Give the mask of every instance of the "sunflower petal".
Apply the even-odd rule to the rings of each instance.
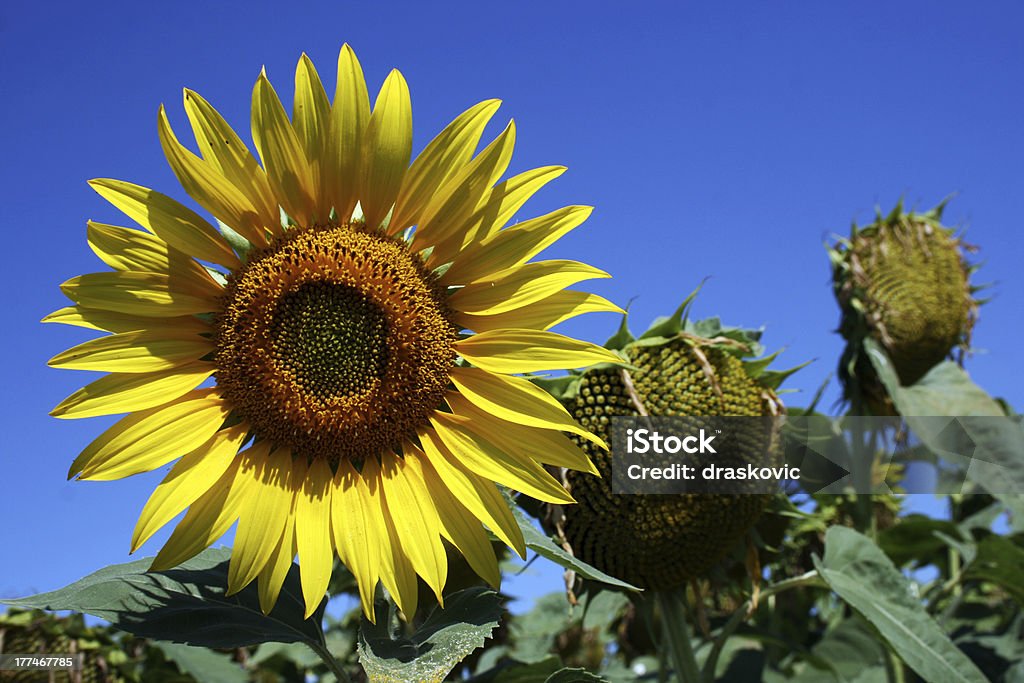
[[[454,322],[465,328],[479,333],[510,328],[546,330],[566,320],[585,313],[598,312],[625,313],[619,306],[596,294],[571,290],[561,290],[541,300],[512,311],[495,315],[475,315],[459,313],[453,317]]]
[[[575,261],[551,260],[525,264],[497,272],[486,278],[465,286],[453,293],[449,300],[453,309],[471,314],[490,315],[502,313],[522,307],[545,298],[565,288],[583,280],[610,277],[605,271]]]
[[[468,419],[446,413],[437,412],[429,418],[432,426],[453,455],[468,467],[482,476],[543,501],[559,504],[569,504],[575,502],[569,493],[548,473],[533,460],[515,458],[480,434]]]
[[[315,199],[316,190],[313,177],[300,141],[275,91],[266,76],[262,71],[254,87],[252,97],[252,136],[265,168],[271,187],[289,216],[303,226],[312,226],[315,213]]]
[[[458,254],[450,267],[441,278],[441,282],[447,285],[466,284],[486,278],[502,270],[523,264],[585,221],[592,212],[592,207],[582,206],[568,206],[539,217],[527,220],[494,234],[489,235],[480,241],[469,246]]]
[[[51,367],[73,369],[128,373],[147,373],[174,368],[199,359],[214,350],[211,340],[185,333],[176,335],[165,329],[119,333],[87,341],[54,356],[48,363]]]
[[[65,399],[51,411],[50,416],[67,419],[76,419],[144,410],[165,404],[187,393],[206,380],[217,369],[213,364],[200,361],[168,370],[152,373],[114,373],[106,375],[79,389]]]
[[[434,138],[415,159],[405,175],[396,201],[394,213],[389,226],[389,233],[396,234],[407,227],[417,224],[426,205],[434,194],[456,173],[467,164],[472,157],[485,127],[500,105],[500,101],[493,99],[478,103],[461,114]]]
[[[563,166],[550,166],[534,169],[517,175],[492,188],[481,200],[469,218],[445,241],[435,246],[435,255],[431,257],[438,263],[446,263],[452,260],[463,248],[495,233],[504,226],[531,196],[547,183],[563,174],[567,169]]]
[[[411,619],[415,613],[418,600],[418,590],[416,574],[398,536],[383,493],[381,468],[373,458],[364,462],[362,474],[367,483],[371,513],[379,517],[385,534],[378,541],[385,539],[387,550],[380,555],[380,581],[391,595],[401,610]]]
[[[412,113],[410,96],[407,83],[399,71],[392,70],[380,90],[366,128],[363,144],[363,157],[361,163],[361,177],[360,200],[367,226],[374,229],[378,227],[388,214],[395,202],[411,157],[412,137]]]
[[[510,374],[585,367],[601,363],[622,364],[623,360],[614,352],[597,345],[548,331],[512,328],[485,332],[473,335],[454,344],[456,351],[479,368],[492,372]]]
[[[443,607],[442,591],[447,577],[447,557],[440,538],[440,522],[429,491],[425,487],[419,464],[414,457],[400,458],[390,455],[385,457],[382,466],[382,484],[386,504],[402,549],[408,557],[414,569],[434,591],[439,603]]]
[[[127,271],[85,274],[71,279],[61,285],[62,292],[74,302],[88,308],[98,308],[147,317],[161,317],[187,315],[209,312],[217,308],[217,291],[212,288],[205,291],[176,275]]]
[[[74,461],[69,472],[69,478],[79,474],[81,479],[98,480],[118,479],[155,469],[198,448],[220,429],[231,407],[216,393],[216,389],[199,389],[191,392],[169,404],[126,416],[102,433]]]
[[[331,113],[331,107],[320,78],[312,62],[304,52],[296,68],[293,113],[293,127],[304,151],[305,156],[309,164],[314,193],[315,219],[324,223],[328,222],[331,207],[327,194],[324,168]]]
[[[114,311],[86,308],[79,306],[67,306],[47,315],[40,321],[44,323],[56,323],[115,333],[139,331],[152,327],[155,322],[162,328],[182,333],[193,333],[198,334],[212,332],[209,323],[193,316],[184,316],[155,319],[129,315]]]
[[[515,138],[515,124],[511,120],[505,130],[470,162],[459,171],[441,187],[425,206],[418,228],[413,238],[413,247],[419,249],[442,243],[456,232],[475,209],[497,179],[505,172],[511,159]],[[440,265],[432,257],[430,265]]]
[[[362,155],[363,137],[370,115],[369,97],[362,69],[352,49],[346,43],[339,52],[337,86],[331,112],[331,137],[328,157],[326,161],[327,188],[331,193],[330,199],[340,222],[349,220],[357,203],[360,184],[360,160]]]
[[[216,433],[199,447],[180,459],[153,492],[140,514],[132,536],[130,552],[134,552],[156,532],[213,487],[229,468],[246,438],[248,426],[243,423]]]
[[[297,551],[295,536],[295,519],[290,514],[286,521],[285,527],[270,558],[258,576],[258,591],[261,610],[265,615],[270,613],[277,601],[282,587]]]
[[[213,296],[219,295],[223,289],[199,263],[152,234],[128,228],[109,225],[88,221],[87,226],[89,245],[101,260],[116,270],[167,274],[175,287],[187,290],[204,291]]]
[[[508,505],[492,482],[484,479],[469,471],[448,448],[432,428],[423,428],[418,433],[426,458],[452,495],[480,521],[488,526],[499,539],[518,553],[520,557],[525,558],[525,542],[520,529]]]
[[[196,92],[184,89],[184,107],[203,158],[230,182],[248,199],[260,217],[260,223],[277,233],[279,224],[278,206],[264,171],[244,143],[232,128],[212,106]]]
[[[289,484],[289,478],[292,468],[292,455],[288,449],[280,449],[270,454],[270,444],[261,441],[246,451],[238,477],[250,477],[253,481],[251,495],[243,502],[228,570],[228,596],[237,593],[254,580],[268,562],[285,527],[287,518],[292,512],[294,496]]]
[[[431,499],[437,510],[441,526],[440,529],[442,536],[455,546],[466,559],[474,571],[490,585],[496,589],[500,585],[501,575],[496,557],[490,541],[478,518],[456,499],[428,459],[424,454],[421,463],[425,485],[431,492]]]
[[[584,451],[563,434],[550,430],[544,430],[518,425],[496,418],[456,392],[450,392],[446,398],[453,413],[468,420],[472,430],[493,443],[502,445],[503,450],[509,455],[523,461],[533,460],[545,464],[585,472],[599,476],[599,472]]]
[[[341,460],[333,482],[331,527],[335,548],[344,563],[357,579],[363,610],[368,619],[375,623],[373,608],[374,594],[380,572],[381,550],[378,540],[387,533],[378,515],[374,515],[366,482],[347,460]]]
[[[208,547],[225,533],[238,517],[242,501],[248,498],[254,483],[251,476],[239,476],[241,458],[235,458],[217,482],[191,505],[188,511],[159,552],[150,567],[150,571],[165,571],[186,561]]]
[[[329,465],[322,459],[314,459],[299,482],[293,481],[292,487],[296,490],[295,533],[299,558],[302,590],[305,604],[305,618],[309,618],[323,600],[331,577],[334,556],[331,538],[331,494],[333,474]],[[296,470],[296,474],[300,473],[301,467]]]
[[[212,165],[200,158],[180,144],[169,123],[162,105],[158,114],[158,134],[166,157],[174,173],[187,193],[208,211],[255,244],[262,246],[267,244],[266,230],[275,227],[266,225],[251,201]]]
[[[226,241],[214,227],[189,209],[163,194],[131,183],[110,179],[94,179],[88,182],[95,191],[132,219],[170,245],[195,258],[224,266],[231,269],[239,268],[241,263]]]
[[[606,443],[579,425],[559,402],[543,389],[523,378],[491,373],[475,368],[453,367],[450,372],[450,379],[460,393],[476,405],[490,414],[512,423],[552,430],[574,433],[604,448]]]

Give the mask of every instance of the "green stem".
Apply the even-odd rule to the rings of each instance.
[[[888,654],[887,671],[889,679],[892,683],[905,683],[906,679],[902,660],[893,652],[889,650]]]
[[[330,671],[334,674],[338,683],[352,683],[352,680],[346,672],[341,664],[330,652],[323,643],[308,644],[327,666]]]
[[[705,663],[701,680],[705,683],[714,683],[717,662],[727,640],[745,619],[753,605],[749,599],[735,611],[719,633],[713,644]],[[792,588],[809,586],[822,587],[828,586],[815,569],[800,576],[781,581],[765,588],[760,593],[759,599],[765,599]]]
[[[686,620],[685,587],[669,591],[655,591],[655,596],[660,608],[662,620],[668,639],[669,650],[672,657],[677,678],[682,683],[700,683],[700,677],[696,660],[690,638],[689,628]]]

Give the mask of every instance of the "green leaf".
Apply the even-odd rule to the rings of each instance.
[[[793,679],[793,683],[869,683],[885,683],[888,679],[885,663],[887,652],[868,627],[859,618],[842,620],[824,636],[811,650],[812,657],[800,674]]]
[[[965,577],[994,583],[1002,587],[1020,604],[1024,607],[1024,574],[1021,570],[1024,566],[1024,550],[1008,538],[994,535],[985,538],[977,546],[977,555],[965,570]]]
[[[907,387],[901,386],[890,360],[881,346],[869,338],[864,343],[871,362],[890,395],[897,409],[924,444],[938,455],[956,456],[968,448],[967,454],[975,457],[966,473],[968,478],[995,494],[1024,490],[1024,422],[1006,416],[1002,406],[972,381],[960,367],[949,361],[937,365],[915,384]],[[939,429],[935,416],[970,417],[975,419],[959,421],[963,432]],[[1020,504],[1018,500],[1003,500],[1010,505]],[[922,421],[916,417],[931,418]],[[1007,499],[1015,497],[1007,493]]]
[[[174,662],[182,673],[189,675],[199,683],[244,683],[249,680],[249,676],[241,666],[231,660],[229,656],[215,652],[205,648],[168,642],[153,642],[152,645],[160,649],[168,660]]]
[[[545,683],[549,677],[563,668],[561,661],[558,656],[550,655],[539,661],[527,664],[518,663],[502,668],[491,680],[495,683]]]
[[[584,669],[580,668],[563,668],[549,676],[544,683],[606,683],[607,680]]]
[[[849,528],[834,525],[826,532],[824,560],[814,558],[820,574],[834,591],[857,612],[876,628],[884,639],[908,666],[924,679],[930,681],[961,681],[969,683],[985,683],[987,679],[970,660],[952,642],[925,610],[918,599],[911,594],[911,584],[895,567],[886,555],[868,538]]]
[[[641,589],[605,573],[568,553],[550,537],[540,531],[515,503],[511,503],[514,514],[524,537],[526,546],[541,556],[563,567],[574,571],[581,577],[626,590],[640,592]]]
[[[152,558],[106,567],[61,589],[24,598],[0,601],[14,607],[84,612],[108,621],[115,627],[141,637],[214,648],[234,648],[272,641],[320,644],[324,642],[321,627],[324,603],[310,619],[305,620],[297,565],[291,567],[275,609],[269,616],[261,612],[255,583],[232,597],[225,596],[230,548],[210,548],[175,568],[162,572],[148,572]]]
[[[412,637],[395,637],[390,633],[392,625],[378,613],[378,626],[364,622],[358,647],[359,659],[371,683],[390,681],[441,681],[464,658],[480,647],[498,625],[502,612],[500,597],[492,590],[475,586],[445,597],[445,609],[435,608]]]

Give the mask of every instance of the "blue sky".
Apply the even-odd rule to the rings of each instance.
[[[266,3],[7,3],[0,11],[0,124],[6,161],[0,169],[7,258],[3,269],[7,384],[2,396],[4,491],[1,497],[0,596],[54,589],[106,564],[125,561],[135,517],[162,473],[108,483],[67,483],[64,476],[73,457],[110,421],[59,421],[46,415],[54,404],[87,381],[84,373],[50,370],[45,360],[89,335],[37,323],[44,314],[65,304],[56,285],[70,277],[103,269],[84,241],[86,219],[119,223],[121,217],[85,185],[89,177],[121,177],[184,198],[160,151],[155,125],[157,105],[166,102],[173,124],[186,133],[180,88],[187,86],[206,96],[247,139],[251,88],[263,64],[282,97],[290,102],[294,64],[303,50],[310,54],[333,93],[334,64],[342,42],[354,45],[374,91],[392,67],[401,68],[412,89],[417,151],[456,114],[485,97],[505,100],[490,134],[514,116],[520,136],[510,172],[558,162],[570,170],[527,205],[526,217],[578,202],[597,207],[589,222],[547,252],[552,257],[586,260],[615,276],[591,288],[633,309],[634,330],[673,308],[704,277],[710,278],[693,312],[766,329],[766,345],[785,348],[783,363],[817,360],[792,380],[791,404],[803,402],[833,370],[840,347],[823,240],[902,198],[925,209],[955,191],[946,219],[967,226],[969,240],[981,246],[981,281],[997,281],[974,336],[980,351],[966,366],[980,385],[1024,408],[1019,360],[1024,253],[1024,56],[1019,35],[1024,9],[1014,2],[792,3]],[[597,342],[610,335],[618,321],[603,313],[566,325],[564,331]],[[523,596],[559,589],[557,572],[546,570],[512,585]],[[141,551],[155,553],[163,533]]]

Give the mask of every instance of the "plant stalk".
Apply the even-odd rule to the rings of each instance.
[[[329,651],[323,643],[308,644],[321,659],[335,676],[338,683],[352,683],[352,679],[343,668],[342,663],[337,660]]]
[[[700,683],[700,676],[690,637],[686,616],[685,586],[669,591],[655,591],[654,594],[659,606],[664,627],[677,679],[682,683]]]

